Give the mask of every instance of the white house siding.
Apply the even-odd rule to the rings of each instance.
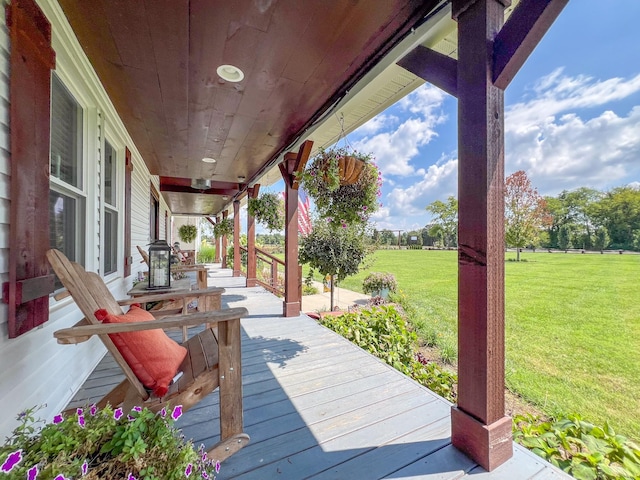
[[[158,189],[158,178],[149,176],[149,172],[74,36],[59,6],[53,0],[38,0],[39,5],[52,24],[53,46],[56,53],[56,72],[84,107],[86,135],[84,153],[87,157],[86,254],[86,269],[97,271],[101,270],[100,247],[102,240],[100,228],[103,209],[99,192],[101,174],[98,161],[106,137],[118,152],[120,161],[124,162],[124,146],[128,147],[132,153],[134,167],[132,179],[132,252],[134,259],[131,276],[124,279],[121,264],[118,271],[105,278],[115,297],[122,298],[140,269],[145,271],[135,246],[149,243],[149,183],[153,182]],[[74,346],[57,344],[53,336],[54,331],[75,324],[82,316],[71,299],[67,298],[60,301],[50,300],[50,319],[44,325],[15,339],[8,339],[6,305],[0,303],[0,403],[0,438],[5,438],[16,425],[15,417],[21,410],[38,405],[46,405],[38,414],[41,418],[50,419],[64,407],[104,354],[105,349],[97,339]],[[8,280],[8,251],[10,192],[9,60],[10,44],[4,14],[0,16],[0,283]],[[119,209],[120,232],[124,232],[124,173],[120,174]],[[161,198],[160,231],[163,237],[166,205]],[[123,234],[117,257],[124,258]],[[4,8],[8,0],[0,0]]]

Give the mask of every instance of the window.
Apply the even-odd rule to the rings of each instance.
[[[104,183],[103,187],[104,209],[104,228],[103,271],[105,275],[117,271],[118,222],[117,197],[117,159],[116,152],[109,142],[105,140],[104,159]]]
[[[85,197],[83,178],[82,139],[83,111],[78,103],[56,75],[52,75],[51,88],[51,126],[50,167],[51,176],[49,198],[50,232],[50,247],[59,249],[70,259],[84,265]]]
[[[157,191],[153,185],[150,185],[150,239],[151,243],[159,239],[159,231],[160,233],[159,224],[160,206],[159,195]]]

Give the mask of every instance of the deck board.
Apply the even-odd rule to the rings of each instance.
[[[222,297],[223,308],[245,306],[250,315],[242,321],[244,429],[251,437],[250,444],[224,462],[218,480],[245,479],[397,479],[441,480],[471,478],[479,480],[520,479],[550,480],[571,478],[519,446],[514,445],[514,458],[489,474],[452,446],[450,436],[450,414],[451,404],[306,316],[282,318],[282,301],[259,287],[241,288],[239,281],[220,271],[210,277],[210,282],[228,289]],[[186,413],[177,423],[187,438],[209,446],[219,440],[219,400],[217,391]],[[79,406],[98,399],[123,378],[115,362],[107,357],[101,362],[69,405]],[[169,332],[179,341],[181,332]]]

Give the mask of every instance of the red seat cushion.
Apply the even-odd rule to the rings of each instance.
[[[163,330],[159,329],[141,331],[109,334],[109,336],[134,373],[144,386],[152,390],[156,396],[161,397],[167,393],[170,384],[187,353],[186,349],[167,336]],[[133,305],[127,313],[122,315],[113,315],[102,309],[96,311],[95,315],[98,320],[104,323],[123,323],[149,321],[155,319],[151,314],[138,306]]]

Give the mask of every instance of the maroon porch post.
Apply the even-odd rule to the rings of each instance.
[[[457,85],[458,101],[459,209],[458,352],[458,405],[452,408],[452,443],[488,470],[494,469],[512,456],[511,420],[504,412],[504,128],[504,92],[492,84],[492,41],[503,24],[504,10],[511,0],[453,0],[453,16],[458,22],[458,56]]]
[[[285,154],[284,161],[279,166],[285,185],[285,291],[283,305],[283,317],[299,316],[301,307],[301,299],[300,292],[301,276],[298,261],[298,183],[294,173],[303,170],[309,157],[313,143],[307,140],[302,145],[297,153],[289,152]]]
[[[222,263],[221,268],[227,268],[227,245],[228,241],[227,236],[226,234],[222,236],[221,241],[221,261]],[[228,216],[228,210],[223,210],[222,215],[223,220],[227,218]]]
[[[215,247],[215,252],[214,263],[218,263],[221,262],[221,256],[220,251],[221,247],[220,242],[220,237],[214,235]],[[220,217],[216,215],[215,218],[215,222],[216,224],[220,222]]]
[[[255,217],[247,213],[247,274],[246,287],[253,287],[257,285],[256,278],[256,262],[255,239]],[[256,184],[254,187],[250,187],[246,190],[249,198],[256,198],[258,195],[260,185]]]
[[[237,277],[241,275],[241,261],[240,238],[240,201],[235,199],[233,203],[234,215],[233,244],[234,248],[233,265],[233,276]]]

